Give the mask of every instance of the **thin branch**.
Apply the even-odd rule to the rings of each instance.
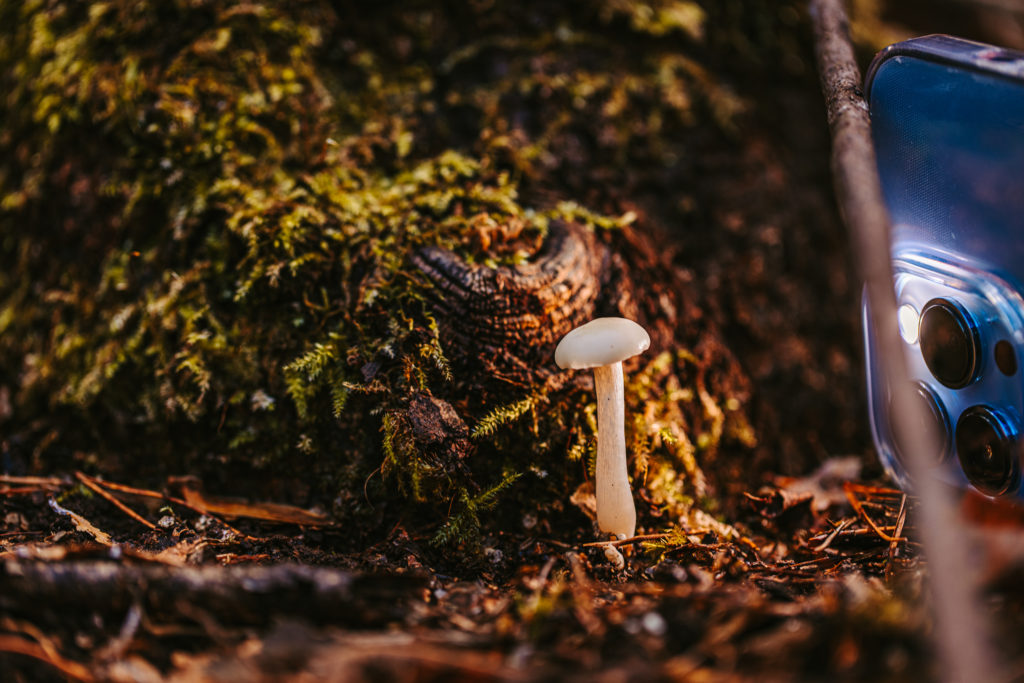
[[[869,304],[870,323],[875,337],[882,374],[893,395],[894,420],[903,425],[927,425],[923,406],[914,398],[897,326],[897,304],[894,291],[890,245],[890,221],[879,180],[871,134],[869,111],[861,90],[861,78],[849,36],[849,24],[842,0],[809,0],[819,71],[833,143],[833,172],[838,203],[850,233],[850,238]],[[937,434],[918,429],[920,437],[906,448],[905,461],[920,498],[920,531],[930,568],[929,574],[935,598],[937,651],[946,657],[945,677],[950,680],[1000,680],[977,597],[977,575],[968,559],[963,525],[947,492],[928,469],[929,456],[939,451]]]
[[[900,538],[891,536],[884,531],[875,522],[868,514],[860,500],[856,496],[854,492],[850,487],[844,486],[844,491],[850,503],[854,510],[869,526],[877,535],[885,541],[890,543],[894,543],[907,540],[904,538]]]
[[[109,502],[130,517],[141,524],[153,530],[157,529],[156,525],[147,520],[123,503],[107,492],[93,479],[76,470],[75,475],[84,485]]]
[[[586,548],[593,547],[621,547],[646,542],[663,540],[671,535],[667,533],[662,533],[658,534],[651,534],[635,536],[626,539],[618,540],[601,541],[582,544],[582,547]]]
[[[163,493],[134,487],[105,480],[96,479],[96,483],[107,489],[139,496],[163,500],[190,510],[199,514],[208,516],[226,528],[233,534],[239,538],[250,541],[263,541],[264,539],[246,534],[221,519],[206,509],[192,504],[182,499]]]
[[[853,518],[844,519],[844,520],[834,528],[832,532],[826,537],[824,541],[812,549],[816,552],[824,552],[840,534],[845,529],[853,522]]]
[[[897,517],[895,536],[899,537],[902,533],[906,521],[907,513],[907,498],[905,495],[902,499]],[[890,543],[887,561],[885,571],[886,578],[890,581],[892,577],[893,565],[898,544],[894,541]]]
[[[0,484],[11,484],[23,486],[45,487],[58,488],[67,485],[67,482],[59,478],[53,477],[20,476],[8,475],[0,475]]]

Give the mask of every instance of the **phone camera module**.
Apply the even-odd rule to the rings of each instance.
[[[958,458],[968,481],[984,494],[995,496],[1006,493],[1018,484],[1019,477],[1019,444],[1017,431],[1004,415],[986,406],[980,405],[966,409],[957,422],[955,437]]]
[[[938,298],[930,301],[923,307],[920,319],[919,335],[921,352],[925,363],[934,377],[947,388],[957,389],[965,387],[977,377],[980,363],[980,340],[977,326],[971,317],[959,304],[946,299]]]
[[[937,396],[927,385],[918,382],[913,385],[912,399],[921,404],[918,416],[924,422],[901,423],[895,420],[890,404],[890,421],[897,458],[905,465],[906,450],[921,433],[930,431],[939,444],[940,449],[933,459],[936,464],[945,460],[950,452],[950,422],[946,412]]]

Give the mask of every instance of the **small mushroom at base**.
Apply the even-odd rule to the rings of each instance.
[[[624,388],[621,362],[646,350],[650,343],[650,336],[639,324],[623,318],[598,318],[571,331],[559,342],[555,352],[556,365],[564,369],[594,369],[595,389],[598,411],[598,437],[595,479],[598,525],[600,529],[621,539],[631,537],[635,534],[636,512],[628,477],[624,424]]]
[[[625,566],[625,560],[621,552],[611,544],[604,547],[604,554],[607,561],[617,570],[621,571]]]

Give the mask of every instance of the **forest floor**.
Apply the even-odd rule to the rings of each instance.
[[[916,539],[914,499],[888,484],[872,453],[864,405],[858,324],[858,290],[830,188],[824,108],[811,76],[797,82],[740,85],[758,113],[734,152],[702,160],[705,186],[696,194],[714,199],[708,213],[716,233],[665,233],[708,312],[755,385],[751,418],[762,427],[757,462],[723,489],[729,524],[702,514],[671,538],[655,533],[616,543],[596,542],[591,528],[542,534],[525,514],[521,531],[490,534],[480,562],[454,566],[432,546],[424,522],[403,518],[372,543],[322,512],[256,499],[223,498],[192,476],[124,482],[73,471],[0,478],[0,680],[335,680],[339,681],[650,680],[918,680],[940,678],[925,564]],[[983,573],[984,610],[1010,679],[1024,679],[1024,558],[1018,530],[1024,522],[1022,510],[967,494],[960,499],[975,544],[989,561]],[[629,199],[658,225],[665,197],[637,195]]]
[[[312,512],[286,506],[211,498],[197,490],[195,480],[173,481],[157,492],[87,477],[0,477],[0,501],[6,530],[0,540],[0,643],[6,680],[271,680],[285,678],[336,680],[822,680],[905,680],[937,677],[939,662],[929,643],[931,618],[913,522],[914,501],[898,490],[858,483],[858,458],[830,460],[808,478],[783,478],[744,496],[747,510],[736,526],[744,531],[724,541],[719,529],[693,527],[684,540],[648,535],[613,544],[553,539],[527,533],[495,539],[500,548],[486,548],[487,564],[463,576],[431,568],[437,557],[426,542],[397,525],[387,539],[356,552],[348,551],[347,530]],[[996,625],[1002,652],[1020,667],[1024,563],[1014,527],[1022,523],[1019,512],[968,495],[963,504],[990,556],[1002,558],[985,572],[986,611]]]

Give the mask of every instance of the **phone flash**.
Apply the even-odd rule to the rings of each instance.
[[[912,345],[918,341],[920,317],[913,305],[909,304],[904,304],[898,308],[898,321],[900,333],[905,342]]]

